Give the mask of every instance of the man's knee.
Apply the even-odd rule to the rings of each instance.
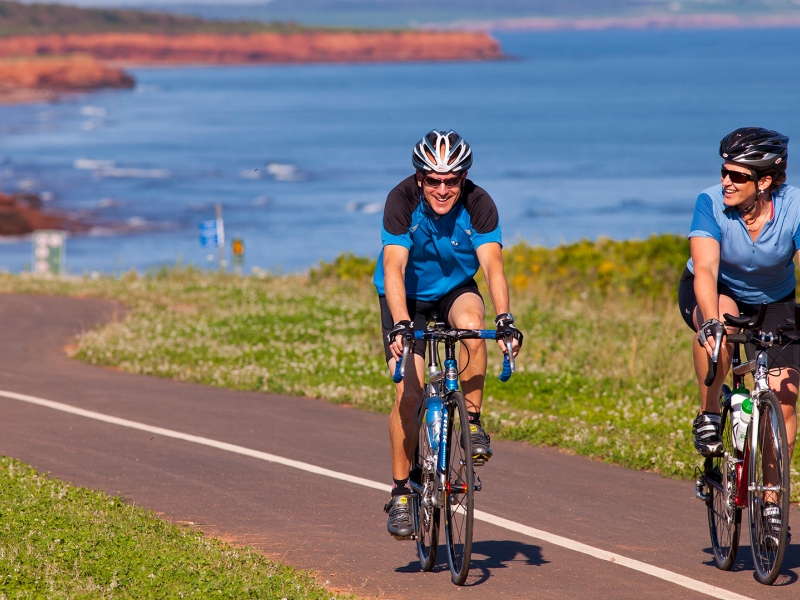
[[[462,329],[483,329],[484,325],[484,314],[482,311],[470,310],[468,311],[463,311],[458,313],[452,312],[449,319],[455,327]]]
[[[422,389],[404,387],[403,389],[397,391],[395,405],[398,411],[403,415],[410,413],[415,413],[418,408],[422,398]]]

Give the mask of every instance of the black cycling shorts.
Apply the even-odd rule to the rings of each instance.
[[[465,293],[474,293],[484,302],[476,283],[473,279],[462,286],[450,292],[438,300],[428,302],[407,297],[407,308],[412,320],[415,330],[425,330],[428,320],[434,316],[446,323],[450,327],[454,326],[448,320],[450,311],[456,299]],[[382,335],[387,363],[392,357],[387,336],[394,326],[393,318],[384,295],[379,295],[379,300],[381,313]],[[413,346],[413,353],[425,358],[426,350],[426,344],[418,341]]]
[[[761,330],[776,333],[778,325],[786,324],[785,318],[794,320],[795,312],[795,293],[793,290],[789,295],[775,302],[768,304],[766,315]],[[686,268],[681,277],[678,293],[678,303],[682,318],[692,330],[696,331],[693,322],[693,314],[697,304],[693,286],[694,280],[694,274]],[[800,369],[800,344],[794,343],[787,346],[773,346],[767,350],[770,361],[770,367]],[[753,317],[759,313],[760,305],[747,304],[738,299],[736,295],[729,287],[722,283],[718,283],[718,293],[729,297],[735,301],[741,316]],[[755,346],[746,343],[745,348],[747,357],[751,360],[755,358]]]

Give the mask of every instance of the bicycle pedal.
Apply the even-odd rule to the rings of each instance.
[[[417,537],[416,533],[408,536],[392,536],[398,541],[417,541]]]
[[[480,466],[484,465],[486,461],[485,460],[482,455],[477,455],[473,456],[473,467]]]

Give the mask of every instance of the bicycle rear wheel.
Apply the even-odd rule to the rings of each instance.
[[[469,571],[472,546],[474,499],[474,480],[472,450],[467,411],[464,396],[459,392],[453,392],[449,397],[449,414],[447,435],[446,486],[444,497],[445,509],[445,529],[447,541],[448,560],[453,583],[460,586],[465,582]]]
[[[757,447],[752,450],[750,456],[749,475],[750,489],[748,493],[750,534],[756,579],[763,584],[770,585],[776,580],[781,568],[786,547],[790,501],[789,457],[785,423],[779,401],[771,391],[762,396],[758,409],[759,415],[759,428],[757,434]],[[768,503],[777,506],[781,512],[778,524],[773,521],[778,517],[770,510],[764,513]]]
[[[422,571],[430,571],[435,567],[439,537],[440,509],[435,505],[437,481],[436,472],[436,457],[432,448],[426,420],[426,411],[424,401],[420,412],[418,444],[411,476],[413,481],[421,487],[415,496],[414,511],[417,536],[417,547],[420,564]]]
[[[721,433],[724,455],[720,457],[710,457],[706,459],[704,476],[708,491],[707,507],[709,528],[716,566],[722,570],[730,570],[735,562],[739,541],[741,518],[741,509],[734,506],[737,487],[736,470],[736,449],[733,443],[732,418],[730,402],[730,391],[725,385],[720,399],[721,419]]]

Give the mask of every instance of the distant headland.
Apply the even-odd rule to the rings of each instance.
[[[135,81],[122,70],[127,66],[198,64],[266,64],[494,60],[503,56],[500,44],[487,33],[470,31],[373,30],[312,28],[283,23],[208,21],[195,17],[134,10],[108,9],[88,9],[55,4],[24,4],[7,0],[0,0],[0,102],[10,102],[46,100],[59,92],[114,87],[132,87]]]

